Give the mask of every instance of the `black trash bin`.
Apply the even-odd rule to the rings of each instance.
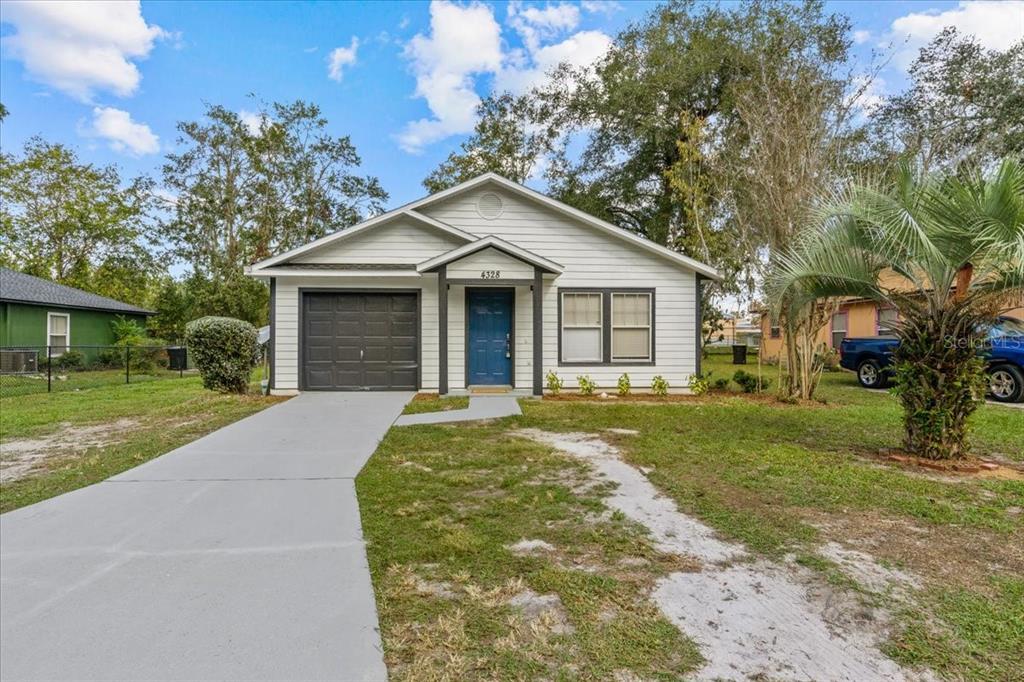
[[[187,369],[187,356],[185,347],[171,347],[167,349],[168,357],[168,366],[170,370],[181,371]]]
[[[732,345],[733,365],[743,365],[747,364],[747,345]]]

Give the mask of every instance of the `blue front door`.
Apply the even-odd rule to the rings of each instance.
[[[467,289],[468,331],[467,349],[468,385],[512,385],[512,341],[513,292],[509,290],[479,289]]]

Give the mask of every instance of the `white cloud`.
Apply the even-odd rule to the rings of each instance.
[[[1002,1],[981,0],[972,2],[961,1],[956,8],[941,12],[931,11],[911,13],[895,20],[891,26],[891,39],[903,47],[896,54],[896,63],[906,69],[917,56],[919,49],[930,41],[946,26],[955,26],[960,33],[972,35],[986,48],[1004,50],[1024,38],[1024,0],[1008,0]]]
[[[338,47],[331,51],[327,57],[328,71],[328,77],[333,80],[340,82],[342,80],[343,72],[346,67],[355,65],[357,61],[357,51],[359,46],[359,42],[358,38],[353,36],[350,43],[349,47]]]
[[[885,98],[886,82],[883,78],[876,76],[872,78],[868,76],[862,75],[853,78],[849,95],[848,102],[852,107],[864,115],[870,115],[876,108],[882,104]]]
[[[604,55],[612,40],[600,31],[581,31],[565,36],[579,25],[579,6],[564,3],[550,4],[543,7],[525,6],[518,2],[509,3],[507,24],[522,40],[523,48],[503,50],[501,29],[490,7],[477,2],[462,6],[443,0],[435,0],[431,5],[431,27],[429,35],[418,34],[406,45],[405,56],[411,61],[417,82],[415,96],[424,98],[433,116],[408,123],[397,139],[402,149],[415,153],[427,145],[452,135],[470,133],[473,129],[480,98],[477,92],[477,76],[494,75],[494,91],[507,90],[517,94],[543,84],[549,72],[562,62],[584,67]]]
[[[475,122],[475,110],[479,102],[473,77],[477,74],[497,72],[501,67],[502,57],[500,28],[490,8],[477,2],[464,6],[442,0],[433,2],[430,8],[431,20],[430,35],[418,34],[406,45],[405,56],[411,60],[416,79],[415,95],[425,99],[434,117],[410,122],[398,137],[399,145],[407,151],[418,152],[426,145],[451,135],[470,132]]]
[[[155,25],[146,24],[138,0],[131,2],[32,2],[12,1],[4,3],[4,22],[12,24],[17,32],[4,38],[12,56],[22,61],[30,77],[60,90],[82,101],[89,101],[95,91],[102,90],[121,96],[129,96],[137,90],[141,77],[134,60],[145,58],[151,51],[156,40],[171,36]]]
[[[92,135],[106,139],[110,147],[116,151],[128,153],[135,156],[159,152],[159,138],[150,129],[147,125],[133,121],[129,113],[125,111],[109,107],[94,107],[92,126],[88,133]]]
[[[581,6],[584,11],[591,13],[599,13],[609,15],[614,13],[622,9],[622,5],[614,0],[582,0]]]
[[[613,42],[608,35],[598,31],[580,31],[560,42],[539,48],[529,55],[529,64],[517,63],[505,68],[496,76],[496,90],[508,90],[514,93],[522,93],[544,84],[551,70],[564,62],[579,67],[591,65],[603,56]]]
[[[867,42],[871,39],[872,35],[870,31],[866,30],[855,30],[852,35],[854,43],[859,45]]]
[[[250,111],[242,108],[237,114],[250,133],[255,136],[260,135],[261,125],[266,118],[264,114]]]

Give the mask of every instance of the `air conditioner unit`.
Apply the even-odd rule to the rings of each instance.
[[[34,350],[0,350],[0,373],[5,374],[29,374],[38,372],[37,357],[37,352]]]

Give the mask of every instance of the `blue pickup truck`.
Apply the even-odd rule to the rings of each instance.
[[[995,400],[1003,402],[1020,402],[1024,396],[1024,321],[1007,317],[1000,317],[992,328],[983,354],[986,360],[990,391]],[[892,354],[898,343],[897,339],[890,337],[843,338],[840,348],[840,365],[844,368],[855,372],[859,382],[864,388],[877,389],[886,387],[891,378],[891,364]]]

